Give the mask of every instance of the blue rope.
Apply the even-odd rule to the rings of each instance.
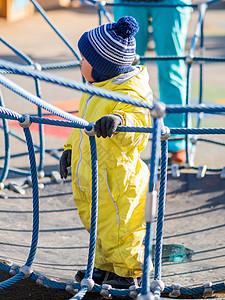
[[[158,155],[159,155],[158,147],[161,134],[161,124],[162,124],[160,119],[154,119],[153,133],[152,144],[151,158],[150,171],[149,189],[149,193],[152,193],[154,189],[157,179],[158,163],[159,159]],[[152,243],[152,222],[146,222],[145,248],[144,259],[143,269],[142,282],[142,288],[141,292],[144,296],[145,295],[150,293],[149,283],[149,279],[150,275],[149,272],[151,255]]]
[[[28,62],[28,65],[32,65],[33,64],[33,60],[31,58],[21,51],[17,49],[2,37],[0,37],[0,41],[13,51],[16,55],[23,59],[27,64]]]
[[[95,136],[89,136],[91,151],[91,156],[92,178],[92,198],[91,219],[90,237],[89,248],[89,253],[87,267],[85,278],[92,278],[92,276],[94,265],[95,251],[97,232],[97,228],[98,206],[98,169],[97,152],[96,145]]]
[[[161,171],[160,180],[159,201],[158,208],[157,225],[156,238],[155,259],[155,272],[154,279],[156,280],[160,280],[161,278],[161,266],[162,256],[163,234],[163,225],[164,221],[165,203],[166,194],[167,176],[168,153],[168,141],[166,140],[161,142]]]
[[[8,279],[0,283],[0,289],[4,289],[16,283],[21,280],[24,276],[24,274],[20,272],[20,273],[17,274],[11,278]]]
[[[3,182],[4,182],[8,175],[9,170],[10,158],[10,153],[9,136],[9,130],[8,123],[5,118],[2,119],[4,132],[5,149],[4,164],[1,176],[0,177],[0,183]],[[2,94],[0,89],[0,106],[5,107]]]
[[[17,55],[23,59],[29,65],[33,67],[35,65],[33,60],[25,54],[17,49],[4,39],[0,37],[0,41],[2,42],[8,47]],[[40,158],[39,171],[43,170],[44,151],[44,141],[43,126],[41,123],[39,126],[40,150]],[[41,89],[40,84],[38,79],[34,78],[35,84],[36,94],[39,98],[41,97],[40,94]],[[38,107],[38,114],[40,118],[42,115],[41,109],[42,108]]]
[[[75,50],[70,43],[60,32],[51,21],[50,19],[43,9],[36,0],[29,0],[34,6],[36,9],[42,16],[50,26],[55,32],[62,40],[68,47],[72,52],[75,57],[79,60],[81,60],[80,56]]]
[[[38,184],[36,168],[35,156],[33,144],[29,128],[24,128],[24,132],[26,137],[27,144],[29,156],[31,173],[32,184],[33,190],[32,188],[33,194],[33,223],[32,240],[31,247],[27,261],[25,265],[29,266],[30,267],[32,265],[35,255],[37,248],[38,239],[39,227],[39,207],[38,188]]]
[[[52,75],[50,74],[27,69],[29,68],[14,66],[13,64],[0,60],[0,69],[5,69],[19,75],[31,76],[35,78],[63,86],[75,89],[84,92],[102,97],[111,99],[140,107],[147,108],[151,110],[153,106],[143,101],[142,102],[131,97],[115,92],[107,91],[107,90],[81,83],[61,77]],[[0,76],[2,85],[4,80],[1,78],[5,78],[1,75]],[[10,88],[10,84],[15,85],[16,84],[11,81],[8,88]]]
[[[84,120],[68,113],[46,102],[30,93],[19,86],[8,79],[1,75],[0,76],[0,83],[4,85],[4,86],[18,94],[36,105],[38,105],[43,108],[59,116],[68,120],[76,122],[81,126],[88,129],[91,129],[87,121]]]
[[[74,297],[70,298],[71,299],[81,300],[85,295],[87,293],[88,289],[86,286],[83,286],[80,290]]]
[[[191,45],[188,54],[188,56],[192,58],[194,56],[194,52],[196,48],[199,38],[201,30],[201,28],[204,18],[207,7],[207,4],[205,3],[203,3],[199,5],[199,18],[196,25],[194,35],[192,39]]]
[[[20,75],[31,76],[38,79],[68,87],[72,88],[95,95],[133,105],[140,107],[147,108],[151,110],[155,107],[150,105],[146,102],[141,102],[125,95],[114,92],[107,91],[107,90],[91,86],[86,84],[80,83],[57,76],[37,71],[33,71],[23,67],[15,67],[11,64],[0,60],[0,68],[10,70]],[[225,112],[225,105],[213,105],[205,107],[200,105],[190,106],[185,107],[181,106],[169,105],[171,106],[167,106],[166,111],[168,113],[198,112],[213,113],[218,113]],[[0,75],[0,83],[17,93],[26,98],[35,104],[40,106],[45,109],[53,113],[50,109],[46,109],[47,105],[43,100],[43,103],[36,97],[35,101],[35,96],[20,87],[11,81]],[[56,110],[66,113],[64,111],[60,110],[55,107],[48,104],[50,106]],[[45,103],[46,107],[42,104],[44,103]],[[64,118],[69,119],[63,116],[61,116]]]

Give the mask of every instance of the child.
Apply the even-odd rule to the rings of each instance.
[[[93,273],[93,280],[99,284],[109,284],[116,288],[127,288],[140,282],[142,272],[143,252],[142,242],[145,235],[144,208],[149,178],[149,172],[147,167],[140,158],[140,152],[147,146],[148,134],[144,133],[124,132],[114,133],[119,125],[130,126],[150,126],[150,113],[146,109],[84,93],[81,98],[78,116],[90,122],[95,122],[97,137],[99,192],[97,235],[95,265]],[[138,24],[134,18],[126,16],[121,18],[117,23],[107,23],[84,33],[77,44],[82,57],[81,66],[82,74],[88,82],[94,86],[99,87],[130,96],[143,102],[152,102],[152,92],[148,83],[149,78],[146,67],[142,66],[133,67],[132,63],[135,57],[135,50],[136,44],[134,36],[138,30]],[[60,160],[60,173],[62,178],[66,178],[68,174],[67,169],[71,164],[72,183],[74,200],[78,209],[80,217],[86,229],[90,232],[91,204],[91,163],[89,139],[83,130],[74,129],[64,145],[64,151]],[[75,277],[77,281],[81,281],[85,275],[85,270],[79,270]]]

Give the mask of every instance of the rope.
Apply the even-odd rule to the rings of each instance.
[[[29,128],[24,128],[24,132],[26,137],[27,144],[29,156],[31,173],[32,184],[33,190],[32,188],[33,194],[33,221],[32,240],[31,247],[27,261],[25,265],[30,266],[32,265],[34,258],[36,253],[38,240],[39,224],[39,207],[38,188],[38,184],[36,168],[35,156],[34,149],[30,132]]]
[[[10,155],[9,138],[9,130],[8,123],[5,118],[1,119],[3,120],[4,138],[5,144],[5,149],[4,164],[1,176],[0,177],[0,183],[5,181],[8,175],[9,169],[10,159]],[[4,107],[5,106],[4,103],[1,91],[0,89],[0,106]]]
[[[67,46],[71,51],[75,57],[79,60],[81,60],[80,56],[79,55],[75,50],[70,43],[60,32],[52,22],[43,9],[36,0],[29,0],[34,6],[36,9],[42,16],[50,26],[61,39]]]
[[[153,133],[152,142],[151,161],[150,166],[150,172],[149,189],[149,193],[152,194],[157,180],[158,163],[159,159],[158,155],[159,155],[158,147],[161,134],[161,124],[162,124],[160,119],[154,119]],[[153,220],[146,222],[145,248],[144,259],[143,269],[142,282],[142,294],[145,295],[150,293],[149,282],[150,263],[152,246],[152,222]]]
[[[166,140],[161,142],[161,169],[160,182],[159,199],[158,210],[157,223],[156,238],[155,259],[155,272],[154,279],[156,280],[160,280],[161,278],[161,266],[162,256],[163,234],[163,224],[164,220],[165,202],[166,194],[167,174],[168,152],[168,141]]]

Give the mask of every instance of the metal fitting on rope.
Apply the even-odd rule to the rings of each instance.
[[[47,286],[44,284],[44,280],[46,279],[46,276],[43,274],[39,274],[38,279],[37,277],[36,283],[41,286]]]
[[[32,180],[30,175],[28,178],[27,176],[26,184],[28,184],[28,186],[32,186]],[[38,183],[38,189],[43,189],[44,188],[44,184],[42,183]]]
[[[42,66],[40,64],[36,63],[33,64],[35,70],[40,71],[42,71]]]
[[[185,61],[185,62],[187,65],[191,65],[192,64],[194,60],[193,59],[193,55],[187,55]]]
[[[154,101],[152,110],[150,112],[151,117],[155,118],[155,119],[163,117],[165,113],[166,107],[166,105],[162,102],[158,101]]]
[[[207,167],[206,165],[203,165],[198,167],[198,172],[196,176],[197,179],[201,179],[204,178],[206,173]]]
[[[91,278],[83,278],[80,284],[82,286],[80,287],[85,286],[89,287],[88,288],[88,291],[91,291],[93,288],[95,284],[94,280]]]
[[[88,136],[92,136],[96,135],[95,125],[94,127],[95,123],[91,122],[90,121],[89,125],[92,126],[91,130],[87,130],[85,127],[84,131]]]
[[[10,269],[9,272],[10,275],[13,276],[17,274],[16,270],[20,268],[20,266],[16,264],[13,264]]]
[[[107,284],[103,284],[100,293],[105,299],[112,299],[112,296],[109,292],[111,288],[112,290],[112,286]]]
[[[204,289],[203,292],[203,296],[206,297],[211,297],[213,293],[212,286],[212,282],[208,282],[204,284],[203,285]]]
[[[178,284],[173,284],[170,286],[174,289],[169,294],[170,297],[179,297],[181,294],[180,289],[180,285]]]
[[[161,292],[164,290],[165,286],[164,282],[161,280],[153,280],[150,285],[151,291],[155,292],[154,291],[154,289],[157,287],[159,287]]]
[[[0,182],[0,190],[3,190],[5,186],[3,182]]]
[[[104,6],[106,5],[106,1],[101,1],[101,5]]]
[[[151,191],[153,192],[148,192],[146,197],[145,210],[145,221],[148,222],[152,222],[154,219],[156,212],[157,195],[157,191]]]
[[[30,117],[31,116],[27,114],[23,114],[22,117],[23,119],[24,117],[24,121],[23,122],[19,122],[19,125],[24,128],[28,128],[31,124]]]
[[[15,183],[10,182],[8,185],[8,189],[17,193],[22,194],[20,195],[25,195],[25,190]]]
[[[221,179],[225,179],[225,167],[223,167],[221,172],[220,177]]]
[[[0,262],[2,262],[3,263],[11,266],[12,265],[12,261],[10,259],[0,256]]]
[[[189,162],[185,162],[184,161],[183,166],[185,169],[189,169],[193,167],[194,167],[194,161],[192,161],[191,158]]]
[[[63,181],[61,178],[60,173],[57,171],[52,171],[51,174],[51,180],[58,184],[62,183]]]
[[[132,64],[135,65],[140,64],[140,55],[136,54],[134,60]]]
[[[138,287],[138,285],[134,285],[132,286],[129,287],[130,294],[129,292],[129,297],[133,299],[136,299],[138,295],[137,289]]]
[[[30,275],[33,271],[32,272],[31,267],[25,265],[21,267],[20,266],[19,272],[21,272],[25,275],[24,276],[23,278],[27,278],[31,276]]]
[[[137,300],[154,300],[154,296],[151,292],[149,293],[148,293],[144,295],[140,294],[139,296],[138,294]]]
[[[66,286],[65,290],[70,293],[74,295],[78,292],[78,289],[74,289],[73,285],[74,283],[74,281],[73,280],[69,280],[66,282]]]
[[[41,179],[45,177],[45,173],[42,169],[41,171],[38,171],[37,175],[39,179]]]
[[[172,177],[175,178],[181,177],[180,176],[179,168],[178,164],[173,164],[171,165]]]
[[[0,193],[0,199],[8,199],[8,195],[3,193]]]
[[[164,126],[165,132],[164,131],[161,135],[161,141],[165,141],[165,140],[169,139],[170,135],[171,135],[170,130],[170,128],[166,126]]]

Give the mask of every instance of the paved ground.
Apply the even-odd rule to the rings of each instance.
[[[208,281],[219,282],[224,281],[224,249],[225,245],[224,232],[224,215],[225,184],[218,173],[208,172],[203,180],[196,180],[196,171],[187,171],[182,171],[180,179],[173,179],[169,173],[164,234],[163,266],[162,273],[163,279],[167,285],[178,283],[183,286],[195,286]],[[45,189],[40,190],[40,235],[37,253],[33,266],[33,270],[61,280],[72,279],[76,270],[85,267],[88,253],[88,236],[79,219],[78,214],[73,202],[69,180],[58,185],[46,178],[41,180],[45,185]],[[21,266],[26,260],[29,250],[32,228],[32,191],[30,187],[25,187],[26,194],[22,196],[9,190],[3,190],[8,195],[8,199],[1,199],[1,217],[0,224],[1,240],[0,255],[8,258]],[[30,56],[37,62],[44,63],[63,61],[75,59],[71,53],[37,13],[32,17],[13,23],[7,23],[0,18],[0,32],[3,37]],[[49,10],[48,14],[56,26],[61,30],[74,46],[82,32],[98,24],[98,18],[95,10],[87,7],[74,8]],[[222,6],[215,6],[206,13],[205,21],[206,39],[206,56],[225,56],[225,29],[224,10]],[[204,79],[204,100],[208,103],[225,103],[224,70],[224,64],[211,64],[205,64]],[[0,299],[69,299],[70,295],[53,291],[38,289],[27,281],[23,281],[15,288],[11,288],[0,292]],[[222,168],[225,164],[225,152],[222,146],[203,143],[198,143],[195,162],[196,166],[204,164],[211,168]],[[79,98],[80,93],[72,90],[43,83],[42,88],[42,97],[47,101],[62,106],[62,99],[69,109],[74,109],[69,100]],[[4,88],[2,90],[6,107],[20,113],[35,113],[35,108],[23,99]],[[62,131],[46,129],[46,149],[61,148],[69,133],[67,129]],[[206,116],[203,125],[210,127],[224,127],[224,116]],[[7,77],[34,93],[33,80],[13,75]],[[157,96],[157,69],[154,63],[148,64],[151,84]],[[198,90],[198,68],[194,65],[192,81],[192,98],[197,100]],[[80,71],[76,70],[58,71],[53,73],[69,78],[81,81]],[[6,46],[0,45],[0,58],[20,63]],[[57,170],[57,160],[46,154],[45,164],[46,171]],[[11,167],[29,167],[27,158],[22,157],[12,160]],[[11,152],[26,151],[26,146],[11,138]],[[190,24],[190,30],[187,45],[188,50],[198,16],[195,11]],[[10,181],[21,182],[24,178],[18,177],[11,173],[6,183]],[[11,123],[11,129],[23,137],[22,130]],[[33,126],[33,140],[38,144],[38,135]],[[213,136],[214,140],[225,142],[224,136]],[[4,142],[0,143],[0,156],[4,155]],[[0,272],[0,281],[7,278],[7,274]],[[0,140],[3,141],[3,134],[0,130]],[[142,156],[148,158],[148,152]]]

